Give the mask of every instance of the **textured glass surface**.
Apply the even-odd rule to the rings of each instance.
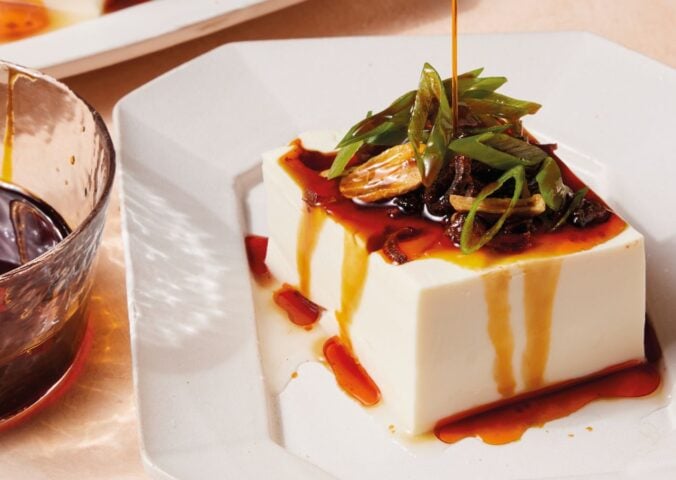
[[[63,85],[36,72],[0,63],[0,131],[5,135],[0,156],[0,180],[14,184],[50,205],[66,222],[72,233],[51,250],[11,271],[0,276],[0,419],[13,415],[44,395],[66,372],[78,350],[86,329],[85,310],[91,287],[91,273],[105,218],[105,211],[114,172],[114,152],[107,130],[97,114],[84,102]]]

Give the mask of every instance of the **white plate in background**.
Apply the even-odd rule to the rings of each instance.
[[[471,438],[449,446],[433,441],[410,446],[393,440],[386,427],[339,391],[327,370],[314,362],[300,366],[299,376],[279,396],[267,386],[259,349],[267,320],[259,314],[266,297],[252,293],[243,244],[246,232],[265,233],[259,153],[288,142],[302,131],[346,128],[370,110],[379,110],[403,92],[415,87],[423,61],[429,61],[444,73],[449,71],[448,37],[384,37],[234,43],[210,52],[132,93],[117,105],[115,116],[122,165],[123,211],[134,374],[140,419],[144,465],[158,478],[420,479],[473,478],[673,478],[676,473],[676,404],[672,399],[676,361],[676,223],[673,219],[676,191],[670,186],[676,175],[672,144],[673,114],[676,109],[676,71],[593,35],[577,33],[469,35],[460,39],[461,70],[485,66],[487,74],[508,76],[505,93],[543,103],[543,109],[525,123],[540,139],[558,142],[560,156],[645,236],[648,255],[648,310],[664,348],[664,384],[660,393],[647,398],[596,402],[568,417],[528,431],[520,441],[496,448]]]
[[[40,70],[57,78],[61,78],[100,68],[178,44],[254,18],[297,3],[303,0],[151,0],[151,1],[78,23],[40,35],[0,45],[0,59]]]

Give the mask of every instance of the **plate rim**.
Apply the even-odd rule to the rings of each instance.
[[[230,6],[208,0],[191,0],[191,7],[212,8],[211,12],[196,14],[190,8],[186,11],[170,10],[162,4],[168,0],[155,0],[87,20],[39,35],[0,45],[0,57],[17,64],[29,66],[57,78],[64,78],[95,70],[145,55],[216,32],[270,13],[301,3],[306,0],[239,0],[237,5]],[[134,28],[127,30],[128,20],[140,15],[159,18],[161,22],[154,21],[149,28]],[[59,42],[78,46],[79,54],[60,55],[52,53],[60,51],[54,44]],[[103,34],[123,30],[122,37],[101,40],[98,35],[91,35],[93,28],[103,28]]]
[[[473,36],[487,36],[521,35],[525,36],[552,35],[579,35],[591,37],[615,48],[619,47],[628,54],[635,55],[660,67],[669,69],[670,67],[652,58],[613,42],[596,34],[585,32],[571,31],[567,32],[551,32],[485,33],[467,34]],[[337,40],[354,39],[365,39],[374,37],[355,36],[353,37],[336,37],[317,39],[299,39],[267,40],[235,42],[219,47],[196,58],[177,68],[183,68],[202,57],[214,54],[215,51],[226,49],[239,49],[251,44],[272,43],[279,43],[284,42],[301,44],[307,42],[325,41],[329,42]],[[141,94],[147,89],[152,88],[155,82],[161,81],[167,77],[172,75],[175,70],[171,70],[122,98],[115,106],[113,114],[116,138],[119,142],[119,130],[120,112],[128,102],[132,101],[135,96]],[[142,454],[145,464],[154,468],[160,468],[149,456],[142,441]],[[128,234],[125,216],[125,206],[124,201],[121,197],[122,215],[122,223],[123,237]],[[132,317],[133,308],[132,301],[133,295],[129,295],[130,325],[136,321]],[[407,37],[402,35],[376,37],[380,40]],[[132,292],[129,276],[133,276],[131,270],[127,269],[128,292]],[[424,35],[420,37],[430,38],[447,37],[446,35]],[[129,244],[125,239],[125,259],[127,259]],[[136,372],[135,368],[134,387],[137,393]],[[122,198],[124,188],[121,181],[120,190]],[[124,170],[124,164],[120,170]],[[121,152],[121,157],[125,156]],[[252,165],[247,165],[248,169]]]

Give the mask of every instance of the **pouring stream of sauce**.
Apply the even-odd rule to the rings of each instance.
[[[454,139],[457,135],[458,115],[458,43],[457,20],[457,0],[451,0],[451,47],[452,57],[451,61],[452,69],[452,86],[451,105],[453,117],[453,130],[452,135]]]

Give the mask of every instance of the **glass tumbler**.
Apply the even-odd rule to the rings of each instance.
[[[0,427],[48,394],[66,375],[81,346],[87,327],[86,306],[91,287],[93,265],[101,237],[115,170],[115,155],[110,137],[100,116],[64,85],[40,73],[0,61],[0,162],[0,187],[5,190],[17,188],[52,212],[56,212],[69,231],[63,240],[47,248],[28,251],[22,241],[37,232],[30,229],[30,222],[16,222],[12,215],[8,227],[0,232],[0,257],[15,242],[21,258],[13,263],[16,267],[0,275]],[[0,206],[0,221],[6,221],[8,208]]]

